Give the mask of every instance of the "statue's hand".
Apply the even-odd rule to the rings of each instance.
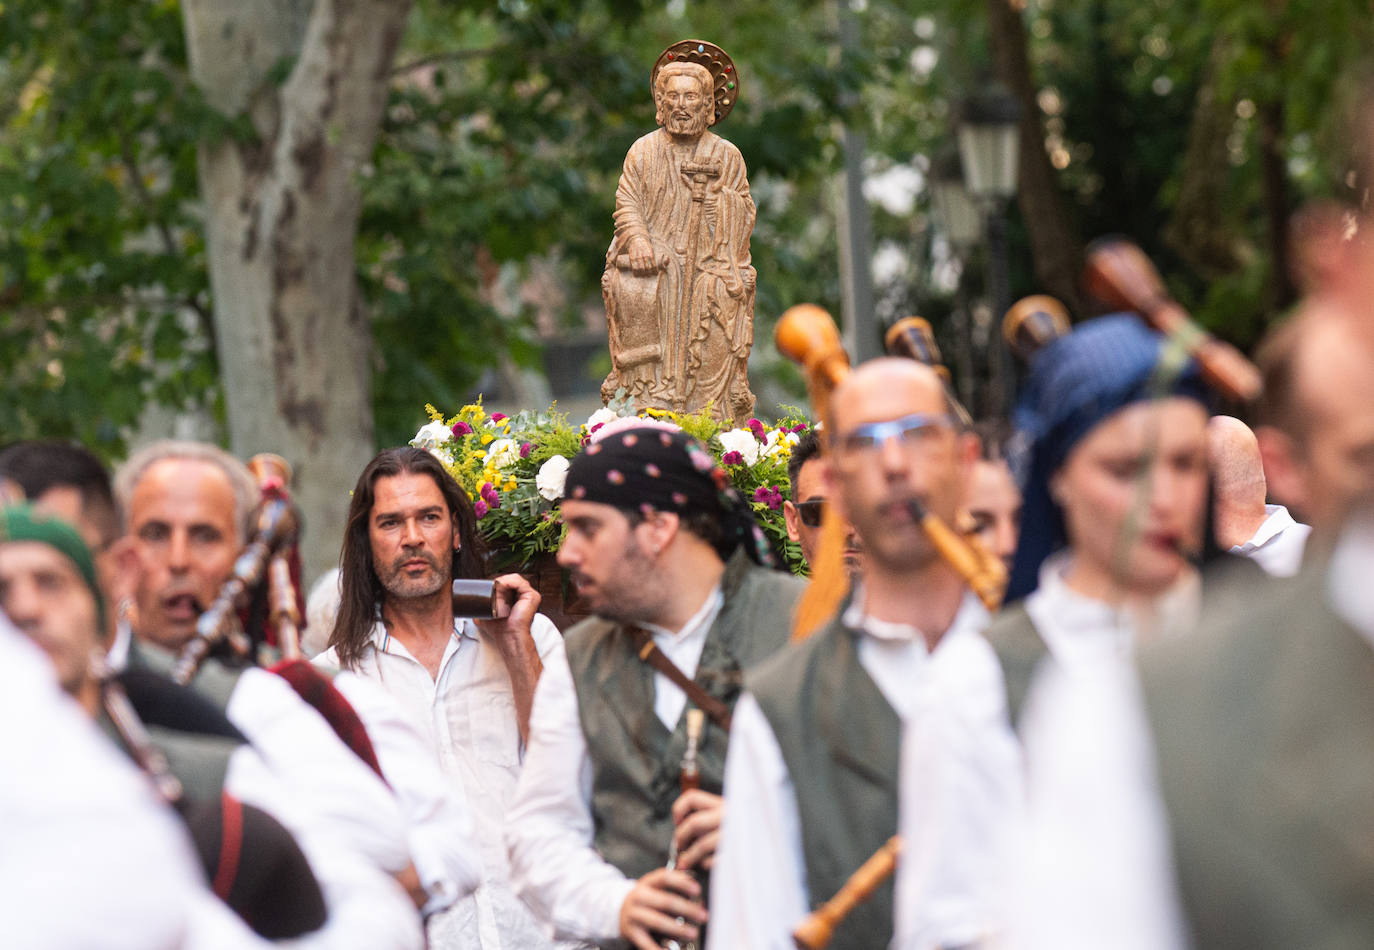
[[[646,276],[654,273],[658,268],[652,245],[648,240],[642,237],[633,237],[628,241],[626,251],[632,271],[638,276]]]

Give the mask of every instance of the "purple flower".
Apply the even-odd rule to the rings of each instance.
[[[485,501],[480,498],[474,502],[474,512],[477,519],[483,518],[488,512],[488,507]]]
[[[742,455],[739,451],[731,451],[724,454],[720,460],[726,465],[739,465],[744,463],[744,459]]]
[[[759,502],[767,502],[770,496],[769,489],[761,485],[760,487],[756,488],[753,494],[753,500]]]
[[[520,456],[523,460],[528,457],[532,449],[531,443],[527,442],[523,442],[520,447]]]
[[[791,428],[790,431],[794,433],[802,433],[807,431],[808,427],[807,423],[799,423]]]
[[[490,508],[498,508],[500,505],[500,498],[491,482],[484,483],[479,492],[482,498]]]
[[[770,509],[775,511],[779,509],[783,502],[783,497],[776,487],[770,487],[770,492],[767,500],[767,504]]]
[[[588,436],[595,434],[595,433],[605,425],[605,423],[597,423],[590,428],[588,432]]]
[[[506,414],[498,412],[492,414],[490,418],[493,423],[497,423],[507,418]]]
[[[761,421],[756,418],[750,418],[747,423],[748,428],[759,442],[766,442],[767,438],[765,427]]]
[[[470,434],[474,431],[468,423],[460,420],[453,425],[451,429],[452,433],[455,438]]]

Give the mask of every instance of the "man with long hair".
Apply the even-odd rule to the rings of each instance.
[[[451,580],[484,577],[484,557],[472,504],[459,485],[428,451],[403,446],[382,451],[362,472],[353,492],[341,555],[341,604],[327,651],[316,663],[353,671],[379,683],[402,707],[408,721],[425,739],[446,781],[465,792],[476,821],[484,866],[482,887],[431,924],[432,945],[452,948],[548,947],[534,920],[509,887],[501,832],[505,809],[515,792],[535,685],[546,660],[562,660],[562,639],[551,621],[537,613],[539,594],[517,573],[496,578],[496,618],[482,620],[454,617]]]

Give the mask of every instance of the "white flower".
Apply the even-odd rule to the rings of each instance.
[[[796,433],[777,430],[772,430],[768,434],[764,449],[764,454],[771,458],[790,453],[791,448],[799,442],[800,438]]]
[[[549,501],[555,501],[563,497],[565,484],[570,462],[567,457],[560,455],[552,455],[541,467],[535,478],[537,492],[545,499]]]
[[[751,431],[740,428],[736,428],[720,433],[718,437],[726,453],[734,451],[739,452],[748,466],[754,466],[760,457],[760,444]]]
[[[519,446],[514,440],[507,438],[502,438],[494,441],[487,447],[487,461],[499,470],[504,470],[518,462],[520,458]]]
[[[613,410],[603,407],[592,414],[585,424],[588,431],[597,425],[604,424],[611,422],[618,418],[618,414]]]
[[[452,435],[451,429],[441,421],[432,421],[421,428],[410,442],[410,446],[433,449],[446,442],[451,441]]]

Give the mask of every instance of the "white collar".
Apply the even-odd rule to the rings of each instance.
[[[1129,651],[1135,638],[1142,633],[1140,612],[1131,608],[1090,597],[1071,588],[1065,578],[1074,554],[1070,548],[1052,554],[1041,566],[1038,589],[1026,600],[1026,609],[1052,652],[1059,656],[1063,649],[1073,650],[1083,646],[1112,644],[1117,651]],[[1200,581],[1196,571],[1188,570],[1171,588],[1154,598],[1150,629],[1172,634],[1194,625],[1200,603]]]
[[[398,653],[410,657],[409,651],[396,639],[392,637],[384,621],[379,617],[374,624],[371,634],[371,643],[378,652],[394,654]],[[464,638],[477,642],[479,632],[475,624],[466,618],[454,617],[451,639],[460,643]]]
[[[656,638],[666,638],[669,642],[680,643],[696,633],[708,631],[723,605],[723,593],[721,584],[717,583],[707,595],[698,609],[684,624],[681,629],[675,632],[658,624],[644,623],[641,626]]]
[[[1266,504],[1266,516],[1264,520],[1251,538],[1239,545],[1234,546],[1231,551],[1238,554],[1248,554],[1262,547],[1282,532],[1297,523],[1286,507],[1281,505]]]
[[[902,643],[914,641],[924,646],[927,642],[924,632],[916,626],[898,621],[889,621],[869,616],[865,610],[866,599],[861,582],[856,580],[852,597],[841,618],[845,626],[881,641],[891,643]],[[986,626],[989,617],[985,607],[971,592],[966,592],[955,615],[946,631],[941,634],[940,643],[957,629],[972,625],[979,629]]]
[[[1374,565],[1374,513],[1366,512],[1349,520],[1331,555],[1326,578],[1328,600],[1334,611],[1374,646],[1374,588],[1370,583],[1371,569]]]

